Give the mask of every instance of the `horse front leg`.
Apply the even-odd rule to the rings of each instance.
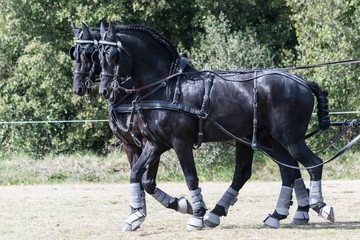
[[[228,212],[229,207],[235,204],[237,200],[238,193],[239,191],[251,176],[252,165],[253,157],[253,150],[251,147],[241,144],[237,142],[236,145],[235,171],[234,173],[232,182],[230,186],[217,203],[214,209],[208,215],[205,222],[206,226],[212,228],[217,227],[220,223],[220,216],[226,216]]]
[[[145,215],[146,216],[142,198],[142,187],[141,183],[142,177],[146,170],[150,168],[153,163],[159,160],[161,154],[168,149],[154,144],[147,142],[137,162],[133,166],[131,170],[130,181],[130,197],[129,204],[132,210],[132,212],[126,220],[123,229],[124,232],[129,231],[133,231],[137,230],[145,219]]]
[[[123,143],[123,149],[126,155],[129,162],[130,168],[131,169],[138,160],[138,159],[142,152],[142,149],[134,144],[131,144]],[[143,187],[141,185],[141,197],[142,207],[145,215],[147,214],[146,205],[146,195]],[[116,132],[112,127],[113,132],[118,139],[122,139],[118,132]],[[135,211],[132,208],[131,207],[131,212]],[[111,123],[110,126],[112,126]]]
[[[201,192],[201,188],[199,188],[199,182],[195,165],[194,160],[192,146],[192,141],[188,140],[189,141],[174,141],[174,149],[179,159],[184,175],[186,183],[190,192],[191,199],[192,203],[192,216],[187,223],[187,230],[199,230],[204,228],[204,216],[207,210],[206,204],[205,203]]]
[[[184,197],[176,198],[171,196],[159,188],[157,187],[156,180],[157,173],[159,165],[160,159],[158,159],[151,165],[145,173],[142,178],[142,185],[147,193],[149,194],[156,200],[165,207],[179,212],[184,214],[186,213],[191,214],[193,213],[191,205]]]

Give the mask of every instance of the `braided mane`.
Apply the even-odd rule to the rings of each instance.
[[[119,25],[121,26],[117,26],[117,30],[120,31],[127,31],[140,32],[145,33],[149,35],[162,45],[170,54],[172,57],[172,63],[170,69],[170,73],[168,74],[172,74],[175,73],[178,62],[180,56],[175,46],[162,34],[149,27],[141,25]]]

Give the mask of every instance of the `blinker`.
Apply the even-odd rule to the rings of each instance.
[[[75,46],[71,46],[73,47],[70,47],[69,51],[69,55],[72,60],[75,60],[76,59],[74,55],[75,50]]]

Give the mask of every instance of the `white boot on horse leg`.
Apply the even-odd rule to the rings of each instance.
[[[192,210],[193,212],[191,205],[184,197],[180,197],[179,199],[172,197],[160,189],[156,187],[153,194],[150,195],[155,198],[158,202],[162,204],[164,207],[174,209],[174,210],[184,214],[189,213],[187,214],[192,214]]]
[[[187,223],[187,229],[190,230],[199,230],[203,229],[205,225],[203,216],[205,215],[207,208],[203,200],[203,197],[201,193],[201,188],[197,189],[189,192],[191,196],[192,202],[193,216],[191,217]]]
[[[335,217],[333,208],[325,203],[323,200],[322,194],[321,181],[310,181],[310,197],[309,201],[310,207],[314,209],[319,215],[321,217],[332,222],[336,221],[335,220]]]
[[[206,227],[213,228],[217,227],[220,223],[220,216],[226,216],[228,212],[229,207],[234,205],[237,201],[237,197],[239,193],[231,187],[229,187],[225,193],[223,195],[216,205],[216,208],[208,214],[205,220],[205,223]],[[218,215],[219,214],[215,214],[215,209],[220,207],[224,208],[222,209],[223,213]]]
[[[285,219],[289,214],[289,210],[290,206],[292,203],[291,199],[292,197],[292,193],[293,189],[291,187],[283,186],[282,185],[276,208],[273,214],[271,214],[263,221],[264,223],[264,227],[277,228],[281,227],[280,226],[280,220]]]
[[[296,197],[298,205],[298,208],[293,218],[292,224],[295,225],[300,225],[307,224],[309,221],[309,212],[308,214],[309,206],[309,195],[303,180],[302,178],[299,178],[295,180],[294,185],[294,190]]]
[[[134,211],[129,215],[125,221],[125,224],[122,230],[124,232],[133,231],[137,230],[145,219],[146,215],[146,209],[147,208],[143,209],[144,205],[144,196],[142,196],[142,192],[139,183],[134,183],[130,184],[130,201],[129,205]]]

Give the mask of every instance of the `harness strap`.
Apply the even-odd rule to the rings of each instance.
[[[201,117],[199,117],[199,121],[198,138],[196,145],[193,147],[196,149],[200,147],[203,141],[203,126],[204,121],[207,117],[210,103],[210,92],[212,88],[213,84],[213,76],[211,73],[207,73],[205,74],[204,83],[204,88],[205,86],[203,101],[200,112],[201,112],[203,116]]]
[[[178,99],[181,93],[180,89],[181,79],[181,75],[178,75],[177,78],[174,92],[173,101],[173,102],[171,103],[176,104],[178,103]],[[181,57],[180,60],[177,71],[177,73],[181,74],[185,68],[188,62],[188,59],[183,57]]]
[[[257,72],[255,72],[255,77],[253,81],[253,131],[252,142],[251,146],[253,150],[258,150],[257,147],[257,140],[256,136],[257,132],[257,121],[258,123],[257,116],[257,110],[258,104],[257,100],[258,96],[257,81],[257,76],[256,78]]]

